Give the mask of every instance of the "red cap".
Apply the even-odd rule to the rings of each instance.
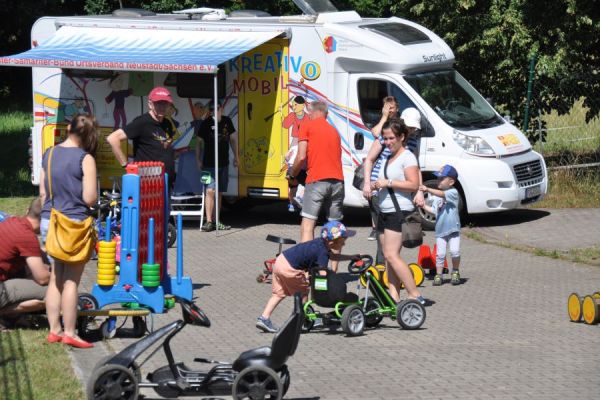
[[[155,87],[149,94],[149,100],[153,102],[164,101],[166,101],[172,104],[173,102],[171,95],[171,94],[168,89],[167,89],[163,87]]]

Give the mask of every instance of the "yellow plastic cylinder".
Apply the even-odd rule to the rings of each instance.
[[[100,241],[98,245],[99,246],[98,255],[98,267],[97,284],[104,286],[115,285],[116,267],[116,243],[112,242]]]

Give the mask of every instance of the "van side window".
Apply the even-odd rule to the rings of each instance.
[[[396,85],[387,81],[379,79],[360,79],[358,82],[358,100],[361,117],[364,123],[369,129],[376,125],[380,119],[383,105],[382,100],[389,95],[394,96],[398,102],[400,111],[410,107],[414,107],[418,109],[409,97]],[[433,128],[425,118],[422,118],[422,136],[434,136]]]

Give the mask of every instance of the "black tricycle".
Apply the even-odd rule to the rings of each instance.
[[[170,344],[172,339],[188,324],[199,326],[210,327],[210,321],[201,309],[192,302],[179,298],[175,299],[181,306],[183,319],[175,321],[153,332],[115,355],[109,356],[96,365],[87,384],[87,398],[97,400],[138,399],[140,388],[151,388],[160,396],[171,398],[182,396],[225,396],[232,395],[234,399],[259,399],[280,400],[288,390],[290,383],[290,374],[285,361],[296,352],[303,321],[302,303],[301,294],[294,295],[294,305],[293,312],[273,338],[271,346],[265,346],[242,352],[232,364],[201,358],[194,358],[196,362],[215,364],[210,370],[204,371],[190,369],[184,363],[175,361]],[[168,364],[148,374],[144,382],[141,377],[141,366],[136,361],[140,355],[161,340]],[[145,362],[156,353],[158,348],[143,361]]]

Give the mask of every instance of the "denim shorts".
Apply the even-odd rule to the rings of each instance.
[[[313,220],[317,220],[322,209],[326,210],[326,216],[328,220],[343,220],[344,183],[342,181],[330,179],[332,180],[323,180],[310,183],[305,186],[305,190],[303,200],[301,216]]]
[[[219,192],[222,193],[226,192],[228,187],[228,167],[219,167],[218,170],[219,188]],[[205,187],[209,189],[215,190],[216,186],[215,175],[215,168],[204,168],[201,172],[208,172],[211,177],[211,182]]]

